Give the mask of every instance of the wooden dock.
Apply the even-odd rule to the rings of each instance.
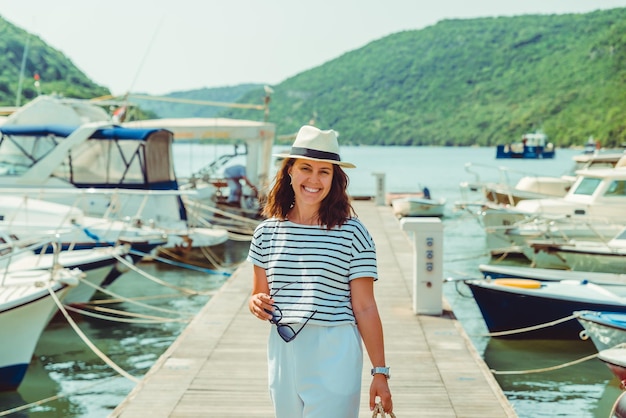
[[[375,284],[376,296],[384,328],[387,361],[392,375],[390,383],[394,404],[394,411],[398,418],[457,417],[497,418],[517,416],[487,367],[445,302],[443,316],[415,315],[412,310],[412,272],[413,264],[412,245],[389,207],[375,205],[373,201],[354,201],[355,209],[372,234],[377,246],[380,280]],[[270,325],[261,322],[249,313],[247,303],[251,287],[251,265],[244,262],[153,366],[144,378],[110,416],[126,418],[193,417],[273,417],[273,410],[267,388],[266,343]],[[372,417],[368,404],[371,367],[365,353],[360,417]]]

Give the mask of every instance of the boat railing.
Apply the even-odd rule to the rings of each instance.
[[[10,266],[13,259],[25,253],[32,254],[34,250],[39,250],[45,246],[54,244],[53,240],[49,237],[32,237],[34,238],[25,239],[11,240],[3,242],[0,246],[0,265],[3,269],[2,278],[0,281],[0,285],[5,285],[5,281],[7,276],[11,270]]]
[[[502,229],[509,229],[512,227],[523,229],[525,225],[532,225],[538,227],[543,227],[551,236],[560,238],[561,240],[570,241],[574,239],[567,231],[568,227],[575,227],[578,231],[585,229],[590,232],[589,239],[608,245],[608,242],[614,237],[600,231],[602,227],[607,227],[616,231],[621,229],[625,226],[606,218],[595,216],[596,217],[574,218],[569,215],[559,214],[547,214],[536,214],[517,222],[512,226],[506,227]]]
[[[505,200],[508,205],[513,206],[517,203],[516,197],[513,193],[519,181],[523,178],[538,178],[542,176],[533,173],[504,166],[497,166],[486,164],[467,162],[464,167],[466,172],[472,175],[474,179],[473,182],[463,182],[460,184],[461,190],[469,190],[473,192],[479,192],[483,193],[483,197],[495,202],[501,200],[494,196],[490,197],[486,195],[497,193],[505,196]]]
[[[535,173],[513,169],[506,166],[497,166],[486,164],[468,162],[465,165],[465,171],[474,176],[474,182],[468,184],[473,185],[482,186],[486,184],[496,182],[503,185],[514,186],[513,182],[517,182],[521,177],[540,177]],[[481,179],[481,173],[475,170],[475,168],[484,169],[491,173],[496,172],[497,176],[492,175],[490,181],[486,182]],[[511,174],[517,175],[513,178]],[[493,180],[495,176],[498,180]]]

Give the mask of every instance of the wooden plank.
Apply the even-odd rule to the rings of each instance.
[[[392,369],[391,388],[397,417],[515,417],[516,414],[453,314],[447,309],[442,316],[415,315],[412,311],[411,291],[413,258],[411,245],[388,206],[375,206],[372,201],[353,201],[355,209],[374,237],[378,253],[380,278],[376,285],[376,297],[384,327],[387,360]],[[261,323],[249,314],[247,304],[251,283],[251,265],[244,262],[199,313],[174,343],[159,359],[140,383],[112,413],[111,417],[140,418],[216,416],[225,417],[273,417],[273,410],[267,388],[266,341],[270,326]],[[361,417],[372,417],[368,405],[370,381],[369,362],[366,357],[362,377]]]

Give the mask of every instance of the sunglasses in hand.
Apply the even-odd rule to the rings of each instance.
[[[277,331],[279,335],[285,342],[289,342],[293,341],[306,325],[309,321],[317,312],[317,309],[309,316],[301,327],[296,332],[289,324],[282,324],[279,322],[283,319],[283,315],[281,309],[276,305],[274,305],[274,310],[267,310],[265,311],[273,316],[269,321],[276,326]],[[281,290],[285,287],[292,284],[297,283],[295,282],[292,283],[289,283],[279,288],[274,294],[269,297],[273,297]]]

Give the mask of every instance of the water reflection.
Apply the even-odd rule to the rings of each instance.
[[[533,416],[540,417],[563,416],[564,411],[569,411],[565,416],[572,416],[572,411],[576,411],[576,417],[607,417],[614,402],[621,392],[619,384],[605,365],[596,358],[561,368],[557,368],[598,353],[591,341],[573,340],[519,340],[490,338],[484,352],[484,358],[488,366],[494,371],[496,379],[505,392],[514,408],[529,411],[533,404],[541,403],[541,408],[536,408]],[[509,371],[541,371],[537,373],[505,374],[497,374]]]

